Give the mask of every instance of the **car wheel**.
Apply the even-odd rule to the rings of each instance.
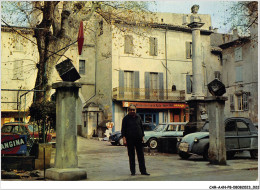
[[[207,145],[204,150],[203,155],[204,160],[209,160],[208,152],[209,148],[209,145]]]
[[[148,141],[148,145],[150,149],[156,149],[158,147],[158,143],[157,139],[153,138],[152,138]]]
[[[124,145],[123,142],[123,138],[121,137],[118,142],[118,145],[123,146]]]
[[[117,142],[111,142],[112,145],[117,145]]]
[[[252,159],[258,159],[258,150],[251,150],[250,153]]]
[[[227,152],[226,155],[227,155],[227,159],[233,159],[236,153],[237,152]]]
[[[179,151],[179,156],[183,159],[187,160],[187,159],[192,155],[185,152]]]

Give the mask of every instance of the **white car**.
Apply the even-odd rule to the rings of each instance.
[[[144,141],[145,145],[146,145],[152,149],[156,149],[158,146],[158,138],[161,137],[165,136],[174,137],[181,137],[183,136],[184,128],[187,123],[188,122],[172,122],[170,123],[164,123],[160,124],[152,131],[146,131],[144,132],[145,136],[144,137]]]

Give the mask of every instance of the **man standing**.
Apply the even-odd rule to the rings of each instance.
[[[139,165],[139,169],[142,175],[151,175],[146,172],[145,162],[143,148],[143,143],[142,145],[144,134],[144,130],[142,124],[141,118],[140,116],[136,114],[136,106],[131,104],[128,109],[128,115],[127,115],[123,118],[121,131],[123,139],[124,145],[126,145],[128,150],[129,162],[130,167],[131,175],[135,175],[136,171],[135,170],[135,151],[136,149]]]

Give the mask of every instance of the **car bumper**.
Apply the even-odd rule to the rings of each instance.
[[[188,154],[189,150],[189,144],[185,142],[181,142],[179,145],[178,149],[180,150],[178,151],[187,152]]]

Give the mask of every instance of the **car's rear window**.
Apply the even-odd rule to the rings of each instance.
[[[1,128],[1,132],[4,133],[10,133],[12,129],[12,126],[4,126]]]
[[[1,129],[2,134],[3,133],[7,133],[20,134],[26,134],[27,132],[27,130],[25,126],[21,125],[5,125],[7,126],[3,126]]]

